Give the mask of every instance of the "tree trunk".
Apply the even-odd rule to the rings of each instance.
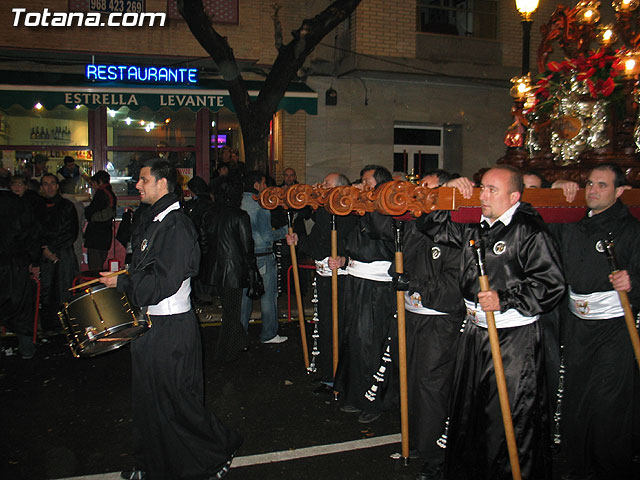
[[[256,100],[251,99],[232,50],[225,37],[221,36],[213,27],[212,20],[205,12],[202,0],[177,0],[178,10],[185,20],[194,36],[215,62],[219,71],[226,83],[243,134],[247,169],[256,169],[267,173],[269,132],[270,122],[290,82],[296,78],[297,72],[303,65],[307,57],[324,37],[353,13],[361,0],[335,0],[324,10],[313,18],[304,20],[300,28],[292,32],[292,41],[278,48],[278,54],[268,74]]]
[[[246,170],[257,170],[269,174],[268,168],[269,164],[269,123],[261,122],[250,122],[250,124],[243,127],[242,132],[245,151],[245,158]]]

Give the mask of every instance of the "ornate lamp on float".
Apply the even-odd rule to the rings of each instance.
[[[640,60],[640,0],[614,0],[611,4],[615,12],[615,23],[606,25],[599,24],[601,3],[597,0],[581,0],[572,7],[558,6],[547,23],[541,27],[542,37],[537,56],[539,75],[527,91],[525,79],[515,78],[510,93],[515,98],[511,113],[515,120],[506,132],[505,143],[508,147],[506,154],[499,162],[526,168],[538,169],[550,180],[565,178],[583,182],[590,165],[605,162],[615,162],[627,171],[627,180],[640,187],[640,119],[638,115]],[[549,61],[555,42],[562,48],[564,60]]]
[[[531,105],[530,101],[532,88],[531,78],[528,74],[520,77],[514,77],[510,80],[513,85],[510,90],[510,94],[514,100],[514,105],[512,106],[511,113],[513,117],[513,122],[507,131],[504,142],[507,147],[514,148],[522,150],[524,146],[526,129],[529,123],[524,113]],[[519,156],[524,160],[527,155],[523,152]]]

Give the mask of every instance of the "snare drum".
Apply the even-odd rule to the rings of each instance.
[[[92,357],[119,348],[145,332],[152,325],[149,317],[138,309],[130,304],[126,295],[113,288],[109,288],[103,285],[99,285],[85,290],[85,294],[64,305],[63,309],[58,315],[69,341],[69,347],[75,357]]]

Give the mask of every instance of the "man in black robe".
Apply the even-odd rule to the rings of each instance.
[[[593,169],[586,183],[585,198],[589,211],[578,223],[558,225],[566,278],[569,286],[569,309],[564,328],[564,336],[566,370],[562,425],[563,449],[566,454],[570,479],[634,479],[632,460],[633,415],[639,401],[634,396],[634,386],[638,381],[637,368],[617,291],[626,291],[635,315],[640,304],[640,252],[637,247],[640,236],[640,223],[619,199],[624,190],[625,176],[618,166],[605,163]],[[613,241],[619,271],[611,275],[605,250],[607,241]]]
[[[460,250],[434,243],[430,238],[417,230],[415,222],[407,222],[404,227],[404,258],[405,274],[397,283],[397,288],[405,291],[406,330],[407,348],[409,423],[410,444],[413,450],[417,450],[424,464],[418,479],[425,480],[439,477],[444,459],[444,443],[438,441],[445,430],[457,344],[465,311],[459,287]],[[430,188],[437,188],[451,178],[446,172],[440,170],[423,176],[424,185]]]
[[[334,381],[333,374],[333,327],[332,304],[332,272],[328,264],[331,253],[331,244],[332,216],[325,208],[319,208],[313,215],[314,225],[309,236],[301,237],[298,249],[302,255],[306,255],[313,259],[316,267],[315,274],[318,301],[317,305],[318,317],[318,367],[320,374],[320,385],[314,390],[314,394],[332,394]],[[345,257],[345,239],[355,225],[357,218],[351,215],[335,217],[335,225],[337,233],[337,256]],[[323,188],[330,188],[349,185],[348,179],[342,174],[332,172],[325,177],[322,184]],[[338,269],[338,312],[342,311],[344,303],[344,282],[347,274],[345,269]],[[297,233],[286,235],[288,245],[297,245],[299,238]],[[339,319],[339,340],[342,339],[344,319]]]
[[[392,217],[373,212],[361,216],[346,241],[345,252],[349,258],[329,259],[329,268],[341,267],[346,264],[348,274],[345,284],[344,295],[348,300],[340,317],[344,323],[344,337],[341,343],[334,388],[339,392],[344,404],[340,410],[349,413],[359,413],[358,422],[369,423],[378,419],[382,412],[397,405],[398,395],[397,359],[397,330],[394,316],[396,311],[396,297],[388,271],[394,258],[394,226]],[[365,186],[372,188],[392,180],[390,172],[383,167],[372,165],[364,168],[362,179]]]
[[[55,330],[61,326],[57,314],[62,304],[72,298],[68,289],[72,286],[75,277],[79,271],[74,246],[79,230],[77,212],[72,202],[62,197],[59,192],[59,181],[56,175],[46,173],[42,176],[41,183],[46,202],[39,205],[36,215],[39,224],[40,238],[40,243],[42,247],[42,255],[40,267],[41,291],[41,315],[40,320],[43,330]]]
[[[173,192],[177,181],[177,172],[167,161],[157,159],[147,162],[141,170],[137,186],[143,203],[150,204],[134,227],[132,263],[128,275],[103,277],[100,282],[126,293],[132,304],[146,308],[153,325],[149,331],[131,342],[133,431],[136,466],[132,471],[122,472],[122,478],[135,479],[144,478],[173,480],[178,479],[222,478],[228,471],[233,456],[242,441],[238,434],[229,430],[212,414],[206,411],[204,404],[202,350],[198,322],[190,302],[190,280],[198,271],[200,253],[195,226],[181,210],[177,197]]]
[[[537,321],[540,314],[553,308],[563,295],[565,288],[557,249],[541,218],[529,204],[519,202],[524,185],[518,169],[507,166],[498,166],[487,171],[482,178],[481,195],[482,218],[480,224],[459,224],[451,222],[449,212],[441,211],[418,218],[418,228],[432,237],[434,241],[461,249],[460,285],[467,311],[466,324],[459,343],[455,366],[445,464],[445,477],[450,480],[485,479],[512,479],[487,328],[485,311],[495,313],[522,477],[529,479],[551,477],[550,462],[545,450],[547,446],[544,372],[541,330]],[[485,264],[491,291],[480,292],[475,252],[469,246],[470,239],[482,247],[486,256]],[[473,183],[461,177],[446,184],[460,188],[465,197],[470,197]]]

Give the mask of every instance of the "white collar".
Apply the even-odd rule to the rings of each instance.
[[[180,209],[180,205],[178,200],[176,202],[172,204],[163,211],[156,215],[153,220],[154,222],[157,221],[162,222],[163,220],[169,212]]]
[[[483,215],[481,217],[481,222],[486,221],[491,227],[496,221],[501,221],[505,226],[509,225],[515,212],[520,205],[519,201],[511,207],[493,222]]]

